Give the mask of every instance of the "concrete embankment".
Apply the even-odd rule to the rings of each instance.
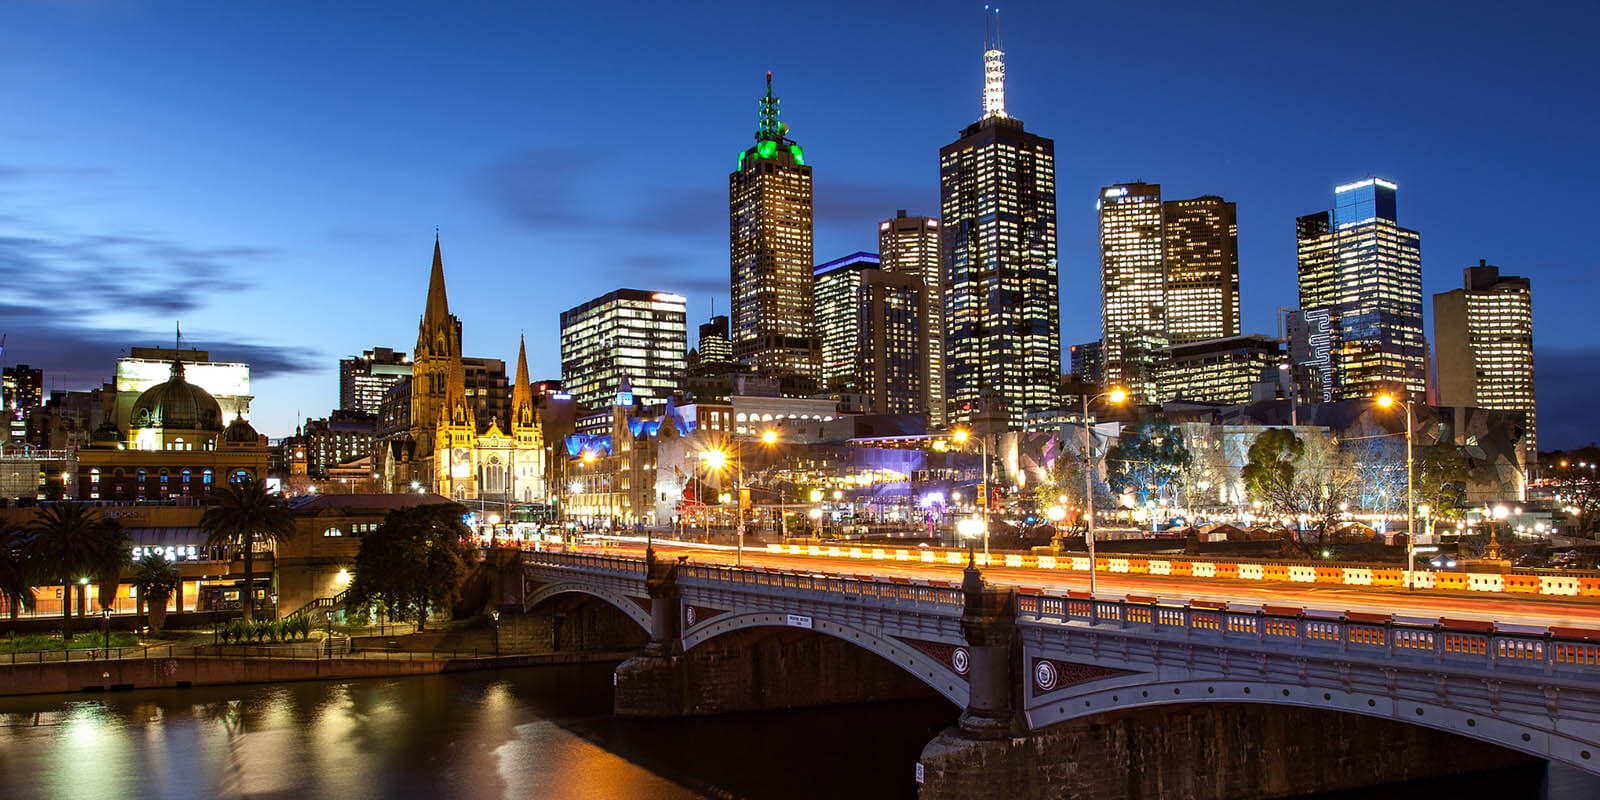
[[[426,653],[376,655],[372,657],[319,658],[224,657],[197,655],[141,659],[123,659],[27,664],[0,667],[0,695],[18,695],[219,685],[410,676],[451,672],[579,663],[616,662],[627,658],[631,653],[584,652],[473,658],[433,657]]]

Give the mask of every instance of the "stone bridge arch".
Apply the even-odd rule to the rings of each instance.
[[[795,625],[793,614],[760,612],[723,614],[704,621],[699,621],[684,632],[682,639],[683,648],[686,653],[696,646],[721,636],[739,631],[763,628],[808,631],[844,641],[873,654],[915,678],[958,706],[964,708],[968,703],[970,688],[966,677],[947,664],[917,646],[893,637],[881,636],[855,626],[825,618],[805,617],[808,625]],[[958,645],[949,645],[953,658],[964,664],[965,648]],[[959,649],[963,656],[954,656]]]
[[[604,585],[571,582],[542,583],[531,589],[522,601],[523,612],[532,611],[541,604],[558,596],[568,594],[581,594],[599,599],[614,607],[639,626],[649,635],[651,628],[651,614],[632,598]]]
[[[1060,724],[1116,712],[1176,705],[1221,704],[1282,707],[1344,713],[1445,732],[1541,759],[1559,762],[1593,774],[1600,774],[1600,725],[1573,715],[1563,718],[1559,713],[1515,712],[1502,705],[1498,710],[1486,700],[1449,704],[1416,696],[1396,696],[1384,692],[1265,679],[1261,680],[1173,679],[1153,681],[1150,673],[1137,673],[1091,681],[1041,693],[1038,672],[1028,675],[1025,717],[1030,729],[1042,732]]]

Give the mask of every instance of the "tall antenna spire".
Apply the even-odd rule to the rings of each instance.
[[[985,5],[984,84],[982,99],[983,113],[981,118],[1000,117],[1007,117],[1004,104],[1004,79],[1005,75],[1004,54],[999,34],[999,8]]]

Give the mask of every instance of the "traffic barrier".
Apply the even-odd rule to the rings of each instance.
[[[1111,558],[1100,561],[1100,563],[1104,563],[1106,571],[1113,573],[1124,574],[1130,572],[1130,563],[1129,559],[1121,558]]]
[[[1316,573],[1315,568],[1306,566],[1292,565],[1287,566],[1288,578],[1291,582],[1304,583],[1311,583],[1316,581]]]
[[[850,547],[847,555],[851,558],[858,559],[864,556],[862,549],[858,547]]]
[[[1290,580],[1288,565],[1274,564],[1261,564],[1263,575],[1261,579],[1271,581],[1286,581]]]
[[[1344,572],[1342,568],[1328,567],[1322,567],[1314,567],[1314,583],[1344,584]]]
[[[1579,595],[1581,584],[1581,579],[1563,576],[1545,576],[1537,576],[1540,583],[1539,594],[1558,596],[1575,596]]]
[[[1238,564],[1232,563],[1214,563],[1215,573],[1215,577],[1230,579],[1236,579],[1238,576]]]
[[[1539,576],[1507,574],[1502,576],[1503,590],[1508,593],[1529,594],[1539,593],[1541,586]]]
[[[1216,576],[1215,564],[1208,562],[1191,562],[1190,566],[1192,575],[1196,577],[1203,577],[1210,578]]]
[[[1436,588],[1436,574],[1432,572],[1417,572],[1412,577],[1413,587],[1420,589],[1432,589]]]
[[[1023,556],[1015,554],[1009,554],[1004,557],[1005,561],[1004,562],[1006,567],[1020,567],[1024,566],[1023,560]]]
[[[1128,559],[1128,569],[1131,574],[1149,574],[1150,570],[1150,562],[1145,559]]]
[[[1462,591],[1467,589],[1468,577],[1467,573],[1441,572],[1435,574],[1435,586],[1440,589]]]
[[[1405,571],[1397,569],[1375,569],[1370,571],[1371,579],[1371,585],[1391,587],[1405,586]]]
[[[1089,559],[1085,557],[1073,557],[1071,560],[1071,570],[1085,572],[1089,571],[1090,565]]]
[[[1586,578],[1579,578],[1579,595],[1587,597],[1600,597],[1600,578]]]
[[[1057,559],[1053,556],[1037,556],[1037,564],[1040,569],[1055,569],[1057,566]]]
[[[1189,576],[1193,575],[1193,563],[1186,561],[1175,561],[1171,561],[1171,574],[1179,576]]]
[[[1238,570],[1238,578],[1246,580],[1253,580],[1258,581],[1263,579],[1265,571],[1262,564],[1240,564]]]
[[[1505,588],[1503,580],[1505,576],[1497,574],[1467,573],[1467,587],[1468,591],[1491,592],[1502,592]]]
[[[907,561],[911,559],[908,551],[899,548],[895,553],[895,560],[900,561]]]
[[[1369,586],[1373,584],[1373,571],[1370,569],[1358,568],[1343,568],[1342,583],[1346,585]]]
[[[1148,562],[1150,574],[1163,575],[1168,575],[1172,574],[1172,562],[1164,560],[1151,560]]]

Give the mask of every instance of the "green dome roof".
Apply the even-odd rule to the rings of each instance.
[[[144,428],[221,431],[223,427],[220,406],[213,396],[204,389],[185,381],[181,362],[174,362],[171,379],[147,390],[135,402],[129,417],[130,429]]]
[[[258,432],[239,415],[228,425],[223,434],[224,441],[228,443],[248,444],[253,445],[258,443],[259,439]]]

